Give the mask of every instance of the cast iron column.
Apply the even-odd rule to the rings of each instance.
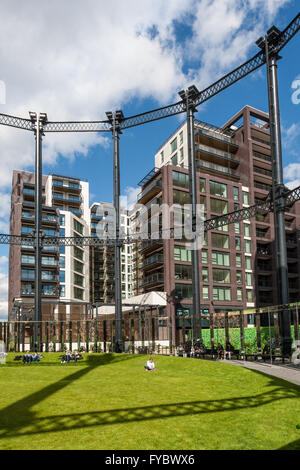
[[[120,173],[119,150],[119,135],[121,134],[120,125],[124,117],[122,111],[119,110],[113,113],[110,112],[106,113],[112,125],[113,145],[113,175],[114,197],[115,221],[115,242],[114,246],[115,268],[115,346],[114,348],[117,353],[123,352],[122,318],[122,293],[121,270],[121,250],[122,242],[120,238]]]
[[[268,32],[268,34],[265,38],[265,44],[267,68],[269,111],[270,129],[272,162],[273,182],[274,214],[275,235],[276,257],[277,268],[278,290],[281,304],[287,305],[289,302],[289,291],[286,244],[285,221],[285,201],[284,196],[285,188],[283,182],[282,151],[278,87],[277,72],[277,61],[278,57],[277,53],[272,50],[271,42],[275,40],[279,33],[277,29],[273,27]],[[284,309],[281,314],[281,323],[280,321],[283,354],[291,355],[291,349],[290,313],[288,309]]]
[[[195,86],[191,86],[185,91],[178,92],[180,96],[185,103],[187,118],[187,143],[188,153],[189,175],[189,183],[190,197],[192,212],[192,231],[196,232],[197,224],[197,174],[196,169],[195,146],[194,123],[194,112],[196,111],[194,101],[199,93]],[[199,264],[198,256],[197,235],[196,234],[194,243],[195,245],[192,251],[192,280],[193,302],[192,330],[193,340],[201,337],[201,323],[200,300],[200,287]],[[199,315],[199,324],[200,332],[197,331],[196,320],[196,315]]]
[[[41,342],[41,338],[39,338],[39,330],[38,326],[42,319],[42,309],[41,294],[42,290],[41,273],[41,252],[42,248],[41,243],[42,208],[42,147],[43,123],[46,122],[47,118],[46,114],[42,113],[38,115],[35,113],[29,113],[34,126],[35,140],[35,226],[34,230],[35,244],[35,279],[34,302],[34,313],[33,340],[34,350],[37,352],[40,347]]]

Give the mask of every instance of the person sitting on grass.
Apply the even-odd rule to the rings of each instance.
[[[146,366],[144,366],[146,371],[156,371],[155,365],[152,358],[150,357],[148,361],[147,362]]]

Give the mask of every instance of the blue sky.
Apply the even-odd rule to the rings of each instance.
[[[132,115],[179,100],[178,91],[193,84],[202,89],[255,54],[258,50],[254,42],[273,24],[282,29],[299,13],[299,2],[295,0],[177,0],[113,1],[103,7],[100,18],[97,0],[89,0],[84,3],[74,0],[71,10],[56,0],[37,6],[37,0],[30,0],[21,6],[17,16],[12,2],[2,0],[0,8],[0,52],[2,68],[0,79],[6,84],[6,104],[0,105],[0,112],[28,117],[28,110],[48,113],[49,120],[103,119],[107,110],[122,109],[125,116]],[[90,184],[91,201],[112,201],[112,145],[110,136],[80,134],[48,135],[44,138],[44,173],[59,173],[88,179]],[[300,75],[300,34],[283,51],[278,67],[285,175],[289,183],[300,181],[300,161],[298,152],[300,141],[300,105],[292,102],[292,85]],[[154,165],[154,155],[159,146],[179,124],[182,117],[172,117],[125,131],[120,138],[121,176],[121,193],[133,194],[138,182]],[[220,126],[246,104],[268,111],[265,67],[210,100],[198,109],[197,118]],[[11,173],[14,168],[32,170],[33,158],[33,137],[22,132],[1,127],[0,142],[2,170],[0,176],[0,232],[6,232],[8,228]],[[8,248],[0,245],[0,315],[5,315],[7,296],[7,264]],[[11,30],[16,31],[14,38],[8,40]]]

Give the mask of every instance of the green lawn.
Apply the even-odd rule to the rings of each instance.
[[[300,421],[300,388],[290,383],[239,367],[215,362],[183,358],[156,356],[155,362],[159,370],[155,372],[145,372],[143,366],[147,357],[140,355],[84,354],[84,360],[76,364],[60,364],[57,354],[46,354],[40,364],[23,365],[12,361],[15,354],[10,354],[6,365],[0,365],[0,449],[129,449],[167,450],[172,449],[269,449],[289,448],[300,449],[300,430],[295,428]]]

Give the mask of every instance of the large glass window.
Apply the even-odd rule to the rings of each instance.
[[[42,286],[42,294],[48,296],[56,296],[57,294],[56,287],[55,285],[47,284]]]
[[[240,234],[240,224],[239,222],[235,222],[234,226],[235,228],[235,232],[236,234]]]
[[[65,256],[60,256],[59,261],[60,268],[65,268]]]
[[[213,282],[222,283],[230,283],[230,270],[213,268]]]
[[[212,251],[212,263],[213,265],[226,266],[230,266],[230,257],[229,253],[214,251]]]
[[[55,276],[56,277],[54,273],[52,272],[54,271],[44,271],[44,270],[41,272],[41,276],[42,280],[48,280],[52,281],[55,280]]]
[[[26,269],[22,269],[21,272],[21,278],[27,280],[34,280],[35,278],[35,271],[33,270]]]
[[[185,247],[179,246],[175,246],[174,249],[174,260],[177,261],[184,261],[191,262],[191,250],[186,249]]]
[[[60,214],[59,218],[59,222],[61,226],[65,226],[65,216],[64,214]]]
[[[225,301],[230,301],[231,299],[231,289],[228,287],[213,287],[213,298],[214,300]]]
[[[234,200],[239,200],[239,188],[237,187],[233,187],[233,192]]]
[[[189,265],[181,265],[175,264],[175,280],[192,280],[192,267]]]
[[[243,301],[243,293],[242,288],[237,288],[237,301]]]
[[[251,290],[246,290],[247,303],[248,302],[253,302],[253,291]]]
[[[236,280],[237,284],[242,284],[242,271],[236,271]]]
[[[192,285],[186,284],[175,284],[175,298],[180,299],[192,299],[193,296],[192,291]]]
[[[172,165],[176,166],[178,163],[178,155],[177,153],[173,155],[171,159]]]
[[[42,265],[55,266],[57,263],[55,258],[54,257],[42,256]]]
[[[208,282],[209,280],[208,272],[208,268],[202,268],[202,281],[204,282]]]
[[[212,195],[226,198],[227,196],[227,185],[225,184],[219,183],[212,181],[210,181],[210,194]]]
[[[213,233],[211,235],[212,247],[215,248],[229,248],[229,237],[228,235]]]
[[[239,237],[235,237],[235,249],[239,251],[241,250],[241,238]]]
[[[252,277],[251,273],[246,273],[246,286],[252,286]]]
[[[35,264],[35,257],[32,255],[22,255],[21,258],[21,263],[24,264]]]
[[[190,202],[190,196],[189,192],[185,192],[173,189],[173,203],[176,204],[184,205],[185,204],[189,204]]]
[[[217,199],[211,198],[210,200],[210,204],[211,212],[213,212],[219,214],[224,214],[228,213],[228,203],[225,201]]]
[[[173,185],[179,186],[188,189],[189,187],[189,177],[187,174],[175,171],[172,172],[173,180]]]

